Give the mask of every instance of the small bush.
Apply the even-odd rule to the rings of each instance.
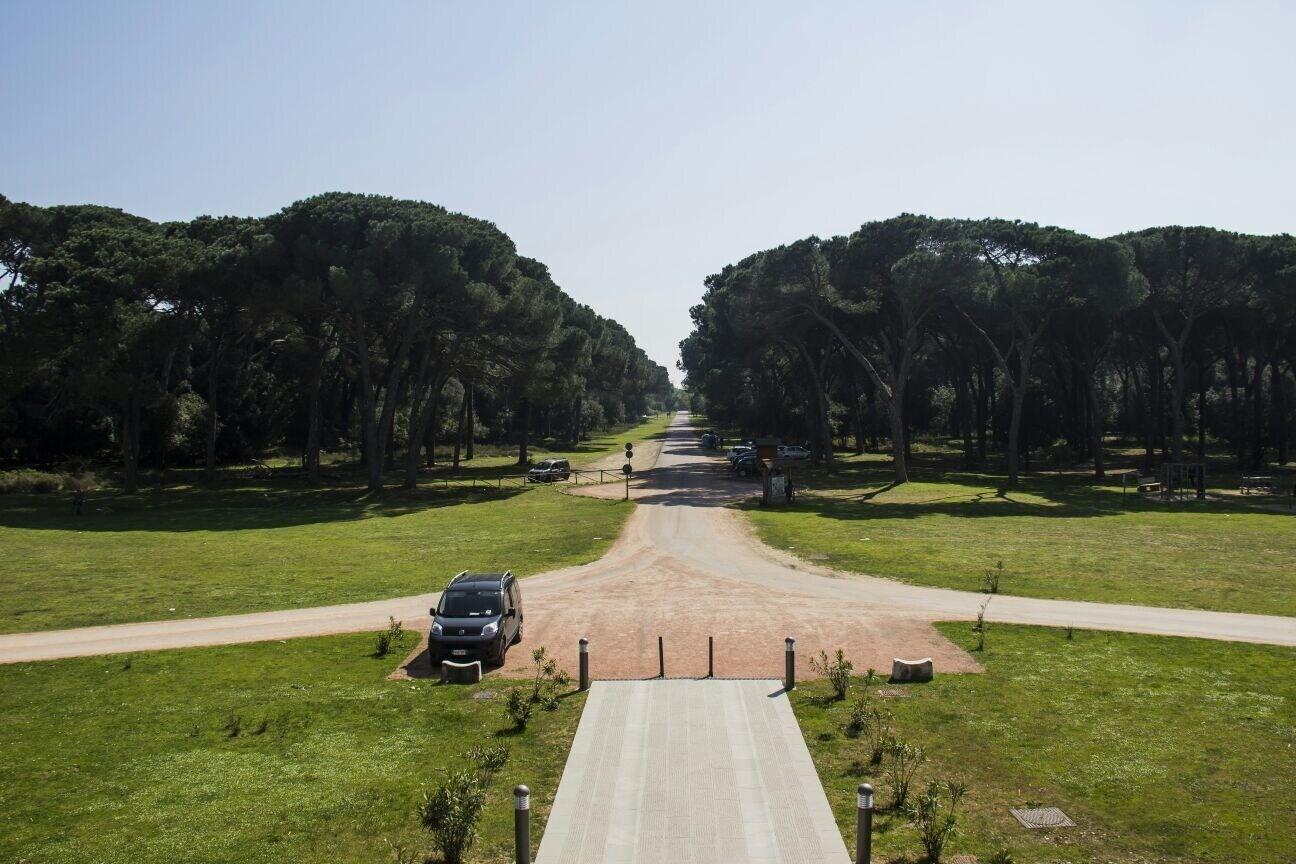
[[[462,757],[472,763],[469,767],[449,772],[440,786],[430,794],[425,792],[417,813],[422,826],[432,834],[434,846],[446,864],[458,864],[477,838],[477,827],[488,791],[495,777],[508,761],[509,751],[507,747],[487,747],[479,745],[472,748]]]
[[[991,855],[987,860],[986,864],[1015,864],[1015,860],[1009,849],[1003,848]]]
[[[982,582],[982,592],[989,594],[997,594],[999,590],[1000,580],[1004,572],[1004,564],[1001,559],[993,570],[985,570]]]
[[[559,668],[557,662],[548,656],[546,648],[542,646],[532,651],[532,657],[535,668],[535,674],[530,701],[550,711],[556,710],[559,706],[559,696],[571,684],[571,678],[567,673]]]
[[[846,734],[850,737],[857,737],[868,728],[870,707],[866,697],[860,696],[852,703],[845,727]]]
[[[375,656],[380,658],[387,656],[391,649],[397,645],[403,633],[402,622],[394,620],[394,616],[389,616],[389,625],[387,630],[378,634],[376,639]]]
[[[0,472],[0,494],[74,492],[84,492],[99,488],[99,482],[93,473],[87,473],[75,475],[61,472],[46,472],[30,469],[16,469],[18,470]]]
[[[227,733],[228,738],[234,738],[239,737],[241,730],[241,725],[242,721],[241,716],[232,713],[228,718],[226,723],[221,729]]]
[[[817,674],[827,678],[834,691],[835,699],[839,701],[845,699],[848,692],[853,664],[845,658],[843,649],[838,648],[831,661],[825,651],[821,651],[819,657],[810,659],[810,668]]]
[[[907,803],[911,785],[918,770],[926,759],[925,752],[920,747],[897,740],[891,740],[885,750],[884,775],[890,788],[892,800],[891,805],[893,809],[903,810]]]
[[[987,625],[985,618],[985,614],[990,601],[989,597],[980,607],[974,624],[972,628],[973,635],[977,637],[978,643],[975,650],[979,652],[983,652],[985,648],[985,644]]]
[[[916,828],[928,862],[932,864],[939,864],[947,842],[957,831],[957,809],[962,798],[966,793],[968,787],[950,782],[931,781],[913,805],[905,808],[905,814],[912,825]]]
[[[264,717],[251,733],[255,736],[259,736],[264,734],[269,730],[270,724],[270,720]]]
[[[443,782],[430,794],[425,792],[418,813],[421,824],[432,836],[434,846],[446,864],[460,864],[477,837],[477,824],[486,799],[486,788],[478,771],[467,767],[449,773]]]
[[[864,730],[867,736],[867,746],[870,764],[877,765],[881,763],[888,748],[894,742],[893,725],[893,716],[888,709],[874,707],[869,711],[867,724]]]
[[[515,728],[519,730],[525,730],[534,709],[534,702],[520,689],[512,689],[506,698],[504,708],[506,715],[512,722]]]

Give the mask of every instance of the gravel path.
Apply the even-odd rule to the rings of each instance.
[[[705,674],[707,636],[715,637],[715,673],[732,677],[779,677],[784,637],[796,635],[803,668],[808,655],[842,646],[858,668],[889,670],[891,658],[932,656],[941,671],[976,670],[976,661],[934,631],[930,621],[973,619],[986,595],[910,585],[879,578],[843,574],[802,562],[759,543],[739,513],[726,505],[752,490],[750,485],[728,479],[716,458],[702,454],[683,414],[672,425],[655,468],[640,475],[631,491],[639,505],[610,552],[598,562],[525,578],[526,646],[548,645],[568,670],[576,669],[576,639],[589,636],[594,677],[641,677],[658,673],[656,637],[664,637],[667,675]],[[321,608],[0,636],[0,663],[189,646],[212,645],[381,629],[392,614],[412,629],[426,630],[431,595]],[[995,595],[986,617],[991,621],[1149,633],[1296,646],[1296,618],[1041,599]],[[575,489],[572,494],[621,495],[624,487],[612,484]],[[514,650],[505,672],[523,672],[530,652]]]

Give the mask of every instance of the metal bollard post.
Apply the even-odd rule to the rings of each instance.
[[[582,637],[579,641],[579,690],[583,691],[588,690],[590,685],[589,672],[589,658],[588,651],[589,641],[587,637]]]
[[[714,678],[713,653],[713,636],[708,636],[708,678]]]
[[[790,636],[785,639],[785,671],[784,690],[789,691],[795,689],[795,638]]]
[[[874,806],[874,791],[871,784],[865,783],[857,786],[857,830],[855,864],[871,864],[871,837]]]
[[[658,639],[659,667],[659,677],[664,679],[665,676],[664,671],[664,656],[663,637],[659,636]]]
[[[531,864],[530,831],[530,793],[528,787],[524,785],[519,785],[514,788],[515,806],[515,844],[516,864]]]

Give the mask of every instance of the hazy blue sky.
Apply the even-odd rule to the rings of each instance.
[[[809,235],[847,233],[864,221],[909,211],[945,216],[1001,215],[1059,224],[1101,235],[1153,224],[1192,222],[1264,234],[1296,229],[1296,3],[1189,2],[1129,3],[629,3],[16,2],[4,0],[0,84],[6,114],[0,144],[0,193],[36,204],[102,202],[160,220],[205,214],[265,214],[315,192],[345,190],[426,199],[500,224],[524,253],[545,260],[568,293],[624,323],[654,358],[672,368],[705,276],[755,250]]]

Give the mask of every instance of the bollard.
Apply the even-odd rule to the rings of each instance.
[[[531,860],[530,837],[530,793],[528,787],[524,785],[519,785],[514,788],[515,804],[515,846],[516,864],[530,864]]]
[[[790,636],[785,639],[785,671],[784,688],[787,692],[795,689],[795,638]]]
[[[713,636],[708,636],[708,671],[707,678],[714,678],[713,657]]]
[[[590,685],[589,673],[588,638],[582,637],[579,641],[579,690],[582,691],[588,690]]]
[[[857,828],[855,864],[871,864],[871,842],[872,822],[874,806],[874,791],[871,784],[865,783],[857,786]]]
[[[664,679],[664,658],[663,637],[659,636],[658,638],[659,668],[659,677]]]

